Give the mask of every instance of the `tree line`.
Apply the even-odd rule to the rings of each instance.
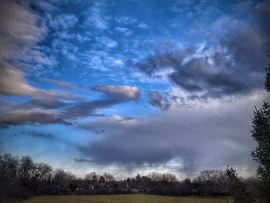
[[[166,173],[158,173],[154,172],[150,173],[146,176],[140,176],[139,174],[135,177],[129,177],[123,180],[117,181],[112,174],[104,172],[101,176],[95,172],[87,173],[84,178],[77,178],[70,172],[65,171],[61,169],[54,169],[49,165],[45,163],[35,163],[30,156],[15,157],[10,154],[5,154],[0,156],[0,201],[16,200],[28,198],[34,195],[86,195],[109,194],[120,194],[141,193],[176,196],[187,196],[191,195],[206,196],[227,196],[232,195],[233,191],[230,187],[231,183],[225,171],[219,170],[208,170],[201,172],[199,176],[193,179],[187,179],[179,181],[174,174]],[[242,179],[248,187],[248,190],[255,196],[259,198],[260,194],[254,186],[257,182],[256,178]]]

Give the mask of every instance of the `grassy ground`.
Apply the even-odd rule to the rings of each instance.
[[[137,194],[134,194],[130,195],[100,195],[78,196],[80,195],[73,196],[75,195],[69,196],[46,196],[34,197],[28,200],[20,201],[20,203],[229,203],[227,202],[232,203],[232,201],[226,201],[229,199],[221,198],[210,198],[188,197],[173,197],[163,196],[151,195]]]

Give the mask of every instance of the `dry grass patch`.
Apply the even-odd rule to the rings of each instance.
[[[209,198],[187,197],[176,197],[162,196],[154,195],[136,194],[133,194],[129,195],[89,195],[81,196],[77,195],[67,196],[44,196],[34,197],[28,200],[20,201],[20,203],[229,203],[227,202],[232,203],[232,201],[228,201],[228,199],[222,198]]]

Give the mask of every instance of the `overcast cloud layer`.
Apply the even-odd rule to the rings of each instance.
[[[224,169],[228,164],[236,167],[245,175],[253,174],[257,164],[250,159],[250,152],[256,146],[250,135],[254,106],[260,106],[263,100],[269,100],[269,96],[263,93],[264,77],[268,62],[267,56],[270,52],[270,1],[184,1],[180,0],[168,1],[70,1],[25,1],[3,0],[0,4],[0,115],[0,152],[21,155],[28,154],[39,161],[47,162],[55,167],[62,167],[75,172],[80,176],[91,170],[103,170],[120,176],[119,170],[124,168],[126,172],[144,173],[149,170],[158,170],[174,172],[180,177],[193,176],[206,169]]]

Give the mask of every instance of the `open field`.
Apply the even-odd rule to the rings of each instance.
[[[151,195],[137,194],[133,194],[131,195],[87,195],[83,196],[78,195],[66,196],[46,196],[34,197],[28,200],[20,201],[20,203],[63,203],[118,203],[229,203],[227,202],[232,203],[232,200],[228,201],[227,200],[229,199],[221,198],[210,198],[188,197],[173,197],[165,196]]]

